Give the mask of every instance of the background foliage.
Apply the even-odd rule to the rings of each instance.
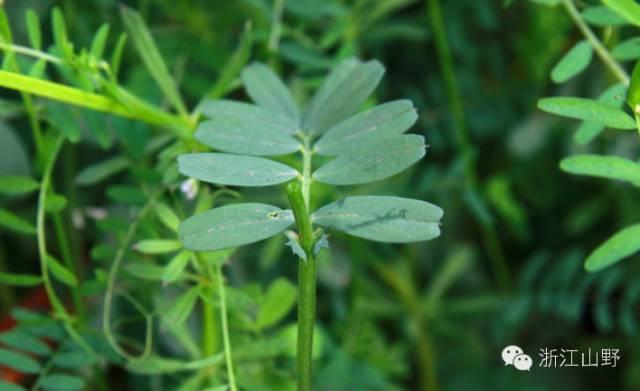
[[[175,169],[175,156],[196,146],[179,130],[195,121],[186,108],[195,108],[203,96],[248,100],[238,80],[238,71],[252,59],[273,65],[301,102],[318,86],[327,70],[343,58],[378,59],[388,71],[368,106],[405,97],[414,101],[420,118],[410,132],[424,135],[429,146],[425,160],[385,182],[339,189],[317,186],[323,200],[366,194],[391,194],[430,201],[445,209],[440,239],[416,245],[385,245],[337,234],[319,260],[317,388],[322,390],[465,389],[637,389],[640,385],[640,354],[637,350],[638,265],[631,259],[590,275],[583,270],[584,259],[616,231],[639,221],[638,192],[625,183],[573,176],[560,170],[559,161],[573,153],[608,154],[638,159],[637,133],[606,130],[587,144],[573,140],[578,124],[542,113],[536,106],[540,97],[559,95],[597,98],[617,80],[594,55],[580,75],[568,80],[567,71],[553,67],[583,38],[559,1],[414,1],[410,0],[296,1],[128,1],[124,11],[113,1],[4,1],[16,44],[35,47],[24,12],[33,8],[41,26],[41,48],[64,57],[64,39],[50,30],[52,7],[60,7],[75,54],[92,44],[94,34],[104,21],[111,25],[103,58],[109,63],[121,32],[130,31],[117,74],[118,86],[155,106],[153,111],[113,89],[112,78],[78,56],[64,66],[40,65],[30,57],[5,55],[3,69],[27,73],[109,96],[136,107],[138,122],[3,90],[0,105],[0,174],[30,176],[36,183],[21,183],[23,194],[2,194],[0,201],[0,259],[4,272],[27,274],[36,280],[11,281],[6,274],[1,286],[2,314],[11,314],[19,326],[0,336],[2,363],[18,371],[2,370],[4,381],[20,376],[24,385],[55,389],[57,381],[69,389],[199,389],[227,384],[224,359],[200,360],[223,350],[217,309],[226,302],[238,386],[248,390],[294,389],[295,258],[281,236],[241,249],[226,264],[226,298],[222,302],[217,287],[224,258],[197,261],[181,255],[174,224],[196,211],[231,202],[263,200],[284,203],[281,192],[261,189],[238,194],[235,189],[201,185],[195,201]],[[538,370],[522,373],[505,368],[498,354],[508,343],[520,345],[537,362],[539,348],[620,348],[622,358],[616,368]],[[43,306],[37,295],[41,263],[35,237],[38,199],[46,200],[50,261],[46,261],[59,296],[74,319],[53,308],[57,321],[42,311],[17,308]],[[135,357],[144,350],[145,336],[153,336],[151,360],[126,361],[114,351],[102,333],[103,296],[115,288],[111,314],[113,336]],[[609,49],[638,34],[636,28],[596,15],[589,25]],[[38,190],[49,165],[50,136],[62,133],[74,143],[65,143],[52,173],[52,189],[39,197]],[[134,35],[139,23],[131,9],[137,10],[151,31],[161,57]],[[101,358],[95,362],[64,329],[72,325]],[[116,282],[108,276],[115,260],[124,261]],[[199,275],[211,283],[205,290],[192,288]],[[639,53],[633,52],[623,64],[628,73]],[[580,12],[600,3],[580,2]],[[614,102],[626,100],[623,92],[612,94]],[[32,354],[15,357],[18,349]]]

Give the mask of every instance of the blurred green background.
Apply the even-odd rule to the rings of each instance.
[[[420,118],[410,132],[425,135],[429,146],[426,158],[406,172],[381,183],[366,186],[321,190],[316,206],[336,197],[354,194],[390,194],[427,200],[445,209],[440,239],[415,245],[382,245],[338,234],[332,235],[331,250],[322,254],[319,266],[318,326],[322,337],[316,365],[317,390],[531,390],[640,389],[640,357],[637,322],[640,294],[637,263],[631,259],[593,275],[583,271],[584,257],[615,230],[639,219],[638,194],[625,185],[571,176],[558,170],[558,162],[572,151],[638,153],[637,135],[605,134],[587,146],[577,146],[572,137],[577,124],[538,112],[535,101],[545,95],[593,96],[612,80],[597,61],[581,77],[559,89],[548,80],[551,67],[581,36],[561,7],[546,7],[543,1],[383,0],[297,0],[175,1],[145,0],[121,2],[137,10],[147,23],[190,108],[217,84],[249,23],[253,41],[250,59],[270,63],[303,102],[334,63],[351,56],[382,61],[388,71],[369,104],[404,98],[414,101]],[[110,188],[136,183],[130,178],[153,174],[155,155],[146,148],[156,134],[150,125],[100,115],[97,119],[103,136],[92,135],[93,122],[64,119],[64,126],[78,127],[85,136],[81,142],[65,147],[63,160],[54,177],[58,191],[70,200],[64,216],[86,277],[109,267],[95,247],[104,243],[114,246],[120,236],[116,223],[126,223],[127,209]],[[226,270],[231,291],[232,343],[238,350],[238,381],[243,390],[293,389],[291,355],[264,344],[295,321],[295,310],[277,327],[256,335],[239,327],[242,312],[260,303],[261,292],[278,276],[295,282],[296,260],[280,236],[239,250]],[[123,28],[117,3],[109,0],[76,1],[4,0],[16,43],[27,45],[24,11],[35,8],[43,24],[44,42],[52,42],[48,27],[51,8],[57,4],[65,15],[70,40],[78,47],[87,47],[102,22],[111,23],[110,48]],[[16,93],[2,89],[0,105],[0,168],[3,173],[38,173],[28,122]],[[621,357],[615,368],[539,368],[541,348],[587,349],[618,348]],[[190,374],[150,375],[133,374],[116,361],[104,369],[109,389],[176,389]],[[162,96],[130,42],[125,49],[119,83],[150,102],[163,106]],[[0,258],[8,272],[38,272],[37,254],[33,238],[1,231]],[[135,168],[94,186],[78,188],[72,184],[78,169],[116,154],[135,160]],[[505,367],[499,355],[503,346],[518,345],[535,360],[530,373]],[[149,306],[160,296],[175,294],[155,282],[140,282],[127,275],[129,291]],[[2,200],[3,206],[31,218],[35,215],[33,198]],[[184,354],[158,329],[154,348],[172,357]],[[32,291],[3,288],[3,314]],[[280,190],[242,192],[242,198],[285,202]],[[124,218],[101,226],[86,216],[94,207]],[[233,80],[220,96],[248,100],[238,82]],[[99,307],[102,288],[87,289],[86,298]],[[142,325],[132,324],[126,333],[139,338]],[[614,40],[623,32],[602,30]],[[84,226],[70,223],[84,215]]]

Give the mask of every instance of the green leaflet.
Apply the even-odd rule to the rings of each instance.
[[[167,310],[165,314],[168,321],[174,324],[179,325],[186,321],[191,313],[197,299],[200,293],[201,287],[199,286],[194,286],[188,290],[175,300]]]
[[[164,270],[162,277],[163,284],[168,284],[178,280],[181,276],[184,270],[188,264],[191,258],[193,253],[186,251],[182,251],[172,258]]]
[[[538,100],[538,108],[544,111],[554,114],[571,118],[596,122],[612,128],[623,129],[636,129],[635,120],[623,111],[610,105],[597,101],[589,99],[572,97],[551,97]]]
[[[402,171],[422,158],[425,154],[424,137],[417,135],[399,135],[375,140],[365,144],[353,146],[353,151],[345,152],[316,171],[313,176],[318,182],[336,185],[349,185],[366,183],[384,179]]]
[[[407,100],[399,100],[379,105],[369,110],[357,114],[341,122],[327,131],[315,144],[314,149],[317,153],[324,155],[339,155],[354,149],[356,145],[370,140],[404,133],[417,121],[417,115],[411,101]]]
[[[40,50],[42,45],[41,33],[40,22],[37,13],[32,9],[28,9],[25,14],[27,30],[29,41],[32,47],[37,50]]]
[[[591,61],[593,54],[593,50],[589,42],[585,40],[579,42],[570,49],[554,67],[551,72],[551,77],[554,82],[558,83],[562,83],[570,79],[586,69]]]
[[[41,368],[40,364],[33,359],[25,355],[15,352],[0,348],[0,364],[5,366],[16,370],[23,373],[36,373],[40,372]]]
[[[19,233],[28,234],[36,234],[36,228],[28,221],[10,212],[5,209],[0,208],[0,227],[4,227]]]
[[[640,37],[635,37],[624,41],[620,43],[613,48],[611,53],[615,59],[622,61],[635,60],[640,58]]]
[[[37,355],[47,355],[51,353],[51,350],[46,343],[35,337],[21,331],[15,329],[10,331],[0,334],[0,342],[5,345],[13,348],[19,350]]]
[[[603,3],[629,22],[637,26],[640,26],[640,5],[632,0],[603,0]]]
[[[389,196],[353,196],[325,206],[313,213],[312,219],[314,223],[327,228],[345,232],[351,235],[371,240],[382,242],[404,243],[434,239],[440,235],[439,222],[443,215],[442,209],[425,201]]]
[[[244,203],[224,206],[193,216],[182,223],[179,228],[180,239],[187,249],[198,251],[210,251],[234,247],[259,241],[270,237],[281,232],[293,223],[294,219],[291,210],[282,210],[274,206],[256,203]]]
[[[76,177],[75,182],[80,185],[92,185],[101,181],[124,170],[131,165],[128,159],[124,157],[117,157],[109,159],[96,163],[84,168]]]
[[[630,83],[627,93],[627,103],[636,116],[640,111],[640,60],[635,65],[632,72]]]
[[[42,283],[42,277],[39,275],[19,274],[0,272],[0,284],[12,286],[18,286],[27,287],[34,286],[38,285]]]
[[[51,273],[57,280],[70,287],[77,287],[78,283],[77,279],[73,273],[52,256],[48,255],[46,259],[47,265],[50,269]]]
[[[0,178],[0,194],[13,195],[24,194],[29,193],[39,188],[39,183],[32,179],[28,177],[24,176],[6,176],[2,175]]]
[[[232,89],[233,83],[240,72],[250,59],[253,43],[253,38],[251,21],[247,21],[245,24],[244,30],[240,38],[240,41],[233,53],[229,58],[220,72],[214,85],[206,95],[207,98],[217,99],[223,96]]]
[[[121,16],[123,22],[130,34],[132,39],[143,62],[164,94],[174,107],[182,114],[187,113],[185,105],[176,85],[167,68],[151,34],[139,13],[125,6],[121,6]]]
[[[26,391],[26,389],[21,386],[17,385],[17,384],[1,380],[0,381],[0,390],[7,391]]]
[[[140,279],[152,281],[157,281],[161,280],[164,272],[164,268],[149,262],[133,262],[125,265],[124,269],[131,275]]]
[[[596,137],[604,130],[605,126],[598,122],[588,121],[584,121],[575,133],[574,138],[578,144],[585,144],[591,141]],[[612,106],[617,108],[621,108],[624,102],[623,99],[626,93],[627,88],[621,83],[617,83],[608,88],[598,97],[598,101]]]
[[[63,368],[68,368],[73,369],[82,368],[93,364],[97,359],[84,351],[70,351],[68,352],[59,352],[54,355],[52,361],[53,366]]]
[[[100,27],[96,32],[91,43],[90,52],[94,59],[98,60],[102,58],[104,50],[108,36],[110,28],[109,23],[103,23]]]
[[[274,325],[285,317],[296,303],[297,295],[297,287],[284,278],[277,278],[269,287],[266,293],[259,312],[256,324],[259,328],[266,328]]]
[[[141,359],[133,360],[127,363],[127,369],[135,373],[150,375],[175,372],[188,370],[193,371],[200,369],[214,366],[224,361],[224,354],[218,354],[194,361],[184,361],[164,358],[155,355],[151,355]]]
[[[297,106],[291,94],[288,89],[282,81],[269,67],[262,63],[253,63],[242,71],[241,77],[248,94],[255,103],[268,110],[277,112],[286,115],[297,125],[300,121],[300,114]]]
[[[223,103],[221,102],[211,102],[206,113],[212,118],[200,124],[195,135],[197,140],[211,147],[222,151],[241,154],[264,156],[270,156],[283,155],[298,151],[302,144],[290,135],[296,131],[297,127],[288,123],[256,106],[234,102],[215,105],[217,110],[213,110],[214,103]]]
[[[269,186],[287,182],[299,175],[296,170],[284,164],[263,158],[219,153],[198,153],[178,156],[178,169],[184,175],[207,182],[218,184],[236,186]]]
[[[585,175],[618,180],[628,181],[637,186],[640,186],[640,164],[631,160],[614,156],[586,155],[577,155],[566,158],[561,161],[560,168],[564,171],[574,174],[581,175]]]
[[[372,93],[377,86],[384,72],[384,68],[378,61],[371,61],[364,63],[354,59],[350,59],[342,62],[329,74],[322,86],[312,99],[303,116],[302,127],[305,131],[317,134],[324,132],[349,116],[361,107],[366,98]]]
[[[155,207],[155,212],[158,217],[163,224],[172,231],[177,232],[178,227],[180,223],[180,219],[173,210],[163,203],[157,203]]]
[[[44,388],[48,390],[65,391],[70,391],[81,390],[85,387],[85,382],[82,378],[75,376],[63,374],[50,374],[43,377],[40,381],[40,385]]]
[[[619,26],[627,23],[621,16],[611,9],[605,6],[591,6],[584,9],[582,16],[587,23],[598,26]]]
[[[151,239],[149,240],[143,240],[135,244],[134,247],[136,250],[146,254],[161,254],[173,252],[178,250],[182,248],[181,242],[175,240],[155,239]]]
[[[237,101],[225,100],[208,100],[201,105],[200,109],[204,115],[213,120],[222,119],[229,123],[227,127],[234,125],[243,127],[241,129],[254,128],[263,129],[268,133],[295,134],[299,129],[298,125],[290,119],[282,115],[252,104]],[[219,125],[224,128],[224,122]]]
[[[600,270],[617,262],[639,251],[640,251],[640,224],[636,224],[620,231],[598,247],[587,259],[585,263],[586,270],[592,272]]]

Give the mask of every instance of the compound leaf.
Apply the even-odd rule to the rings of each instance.
[[[361,145],[360,144],[353,146],[352,151],[346,151],[335,159],[324,165],[313,174],[314,178],[319,182],[336,185],[349,185],[366,183],[384,179],[402,171],[422,158],[425,154],[425,148],[424,137],[417,135],[400,135],[396,136],[378,139]]]
[[[609,127],[619,129],[636,129],[635,122],[632,117],[621,110],[608,104],[589,99],[572,97],[551,97],[538,100],[538,107],[542,110],[554,114],[571,118],[590,121],[597,122]]]
[[[346,118],[359,109],[365,100],[374,90],[377,86],[384,73],[384,68],[378,61],[361,62],[354,59],[348,59],[339,64],[328,76],[322,86],[312,99],[303,117],[302,128],[306,131],[317,134],[322,133]]]
[[[244,203],[224,206],[193,216],[182,223],[179,228],[180,239],[186,248],[196,251],[210,251],[234,247],[259,241],[270,237],[284,230],[293,223],[294,219],[291,210],[283,210],[271,205],[256,203]]]
[[[404,243],[434,239],[440,235],[439,222],[443,215],[442,209],[432,204],[419,200],[388,196],[355,196],[346,198],[323,207],[315,212],[311,217],[314,223],[327,228],[345,232],[351,235],[371,240],[382,242]]]
[[[273,111],[288,116],[294,123],[298,124],[300,120],[300,114],[297,106],[290,92],[286,86],[282,81],[269,67],[262,63],[253,63],[243,70],[241,77],[248,94],[255,103],[269,111]]]
[[[286,182],[300,175],[296,170],[284,164],[263,158],[220,153],[198,153],[179,156],[178,161],[179,171],[183,174],[203,181],[217,184],[237,186],[268,186]]]
[[[352,149],[358,144],[375,139],[404,133],[417,121],[417,115],[411,101],[407,100],[400,100],[383,104],[355,115],[341,122],[327,131],[314,146],[315,151],[324,155],[339,155]]]
[[[639,251],[640,251],[640,223],[632,226],[625,228],[617,233],[597,248],[587,259],[585,263],[586,270],[592,272],[600,270],[617,262]]]

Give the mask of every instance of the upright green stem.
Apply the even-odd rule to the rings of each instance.
[[[378,274],[395,292],[399,300],[409,313],[414,323],[416,333],[415,337],[417,345],[416,354],[419,360],[419,371],[418,376],[420,384],[421,391],[437,391],[438,387],[435,358],[435,352],[427,322],[422,312],[420,297],[416,291],[416,287],[412,278],[407,278],[385,263],[381,262],[377,262],[374,266]]]
[[[56,316],[61,319],[66,330],[70,337],[89,353],[95,355],[94,350],[88,345],[71,324],[72,320],[65,307],[55,292],[53,285],[48,272],[46,237],[45,226],[46,203],[47,195],[51,182],[52,173],[64,140],[64,136],[58,136],[54,143],[49,155],[48,160],[44,168],[38,200],[37,221],[37,244],[44,287],[51,305]]]
[[[66,266],[80,281],[79,268],[72,255],[70,249],[67,235],[60,213],[55,213],[53,217],[54,225],[63,261]],[[79,289],[72,288],[71,291],[72,297],[76,311],[82,323],[86,320],[86,311]]]
[[[299,260],[299,286],[297,352],[297,382],[299,391],[312,391],[312,354],[316,301],[316,263],[313,256],[314,236],[307,205],[308,195],[305,199],[303,192],[303,184],[297,181],[288,184],[287,190],[288,198],[294,214],[299,233],[300,243],[306,255],[306,260]]]
[[[427,0],[428,12],[433,31],[435,44],[449,102],[452,112],[458,150],[463,157],[465,174],[465,184],[468,190],[474,193],[479,194],[473,154],[473,146],[470,139],[465,119],[465,113],[456,77],[451,53],[449,47],[443,18],[439,0]],[[509,289],[511,285],[507,263],[496,232],[494,225],[480,222],[480,228],[482,232],[483,242],[489,258],[497,282],[504,289]]]
[[[580,13],[572,0],[563,0],[563,3],[568,13],[576,25],[587,39],[597,54],[618,80],[626,86],[628,86],[630,82],[629,76],[619,63],[612,57],[610,53],[585,22],[584,22]]]
[[[224,347],[227,371],[229,387],[231,391],[237,391],[236,381],[235,379],[232,354],[229,334],[227,313],[226,304],[226,295],[222,271],[222,267],[219,264],[216,269],[218,284],[218,291],[220,303],[220,315],[222,326],[223,341]]]

